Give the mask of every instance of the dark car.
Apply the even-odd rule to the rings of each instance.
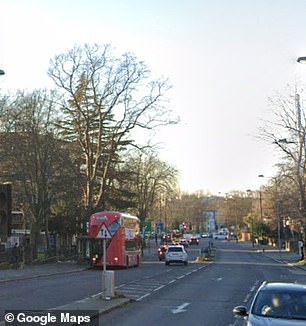
[[[161,243],[166,244],[171,242],[171,234],[163,234],[161,238]]]
[[[188,243],[187,239],[184,238],[180,240],[179,244],[184,246],[185,248],[188,247]]]
[[[249,312],[245,306],[238,306],[233,309],[233,312],[236,316],[245,317],[247,326],[259,326],[263,325],[276,326],[285,326],[306,325],[306,285],[291,283],[270,283],[264,282],[258,290],[252,302]]]
[[[191,237],[189,240],[189,245],[199,245],[199,239],[195,237]]]
[[[157,251],[159,260],[161,261],[165,259],[165,252],[167,251],[168,247],[167,245],[163,245],[159,247]]]

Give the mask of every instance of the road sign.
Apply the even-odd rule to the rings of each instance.
[[[112,236],[106,225],[103,223],[101,226],[100,230],[97,236],[98,239],[111,239],[112,237]]]

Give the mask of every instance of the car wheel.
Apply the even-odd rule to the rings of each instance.
[[[187,266],[188,265],[188,261],[184,261],[184,265]]]
[[[166,261],[165,264],[165,265],[169,266],[167,265],[170,265],[170,263]]]

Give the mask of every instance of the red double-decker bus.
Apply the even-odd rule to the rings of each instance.
[[[106,239],[106,262],[108,267],[123,267],[138,266],[140,261],[141,251],[140,220],[135,216],[129,214],[110,211],[102,211],[94,214],[90,216],[88,230],[88,251],[90,254],[90,261],[93,266],[103,266],[103,240],[99,237],[99,233],[103,225],[105,225],[111,234],[111,239]]]

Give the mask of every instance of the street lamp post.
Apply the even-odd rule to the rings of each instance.
[[[298,63],[304,63],[302,64],[306,63],[306,56],[302,56],[304,57],[298,57],[297,60]]]
[[[297,163],[298,163],[298,174],[300,193],[300,208],[302,212],[303,220],[303,242],[304,242],[303,246],[303,250],[302,259],[305,259],[304,256],[306,241],[306,219],[305,186],[305,181],[304,179],[305,175],[305,171],[303,168],[303,162],[302,161],[304,157],[304,161],[305,160],[305,156],[303,157],[303,153],[301,154]],[[298,132],[299,136],[298,143],[299,149],[300,147],[301,149],[303,145],[303,149],[305,152],[305,137],[304,133],[302,129],[302,121],[301,112],[300,99],[299,94],[296,94],[296,105],[298,116]],[[296,62],[305,64],[306,62],[306,56],[302,56],[304,57],[298,57]]]

